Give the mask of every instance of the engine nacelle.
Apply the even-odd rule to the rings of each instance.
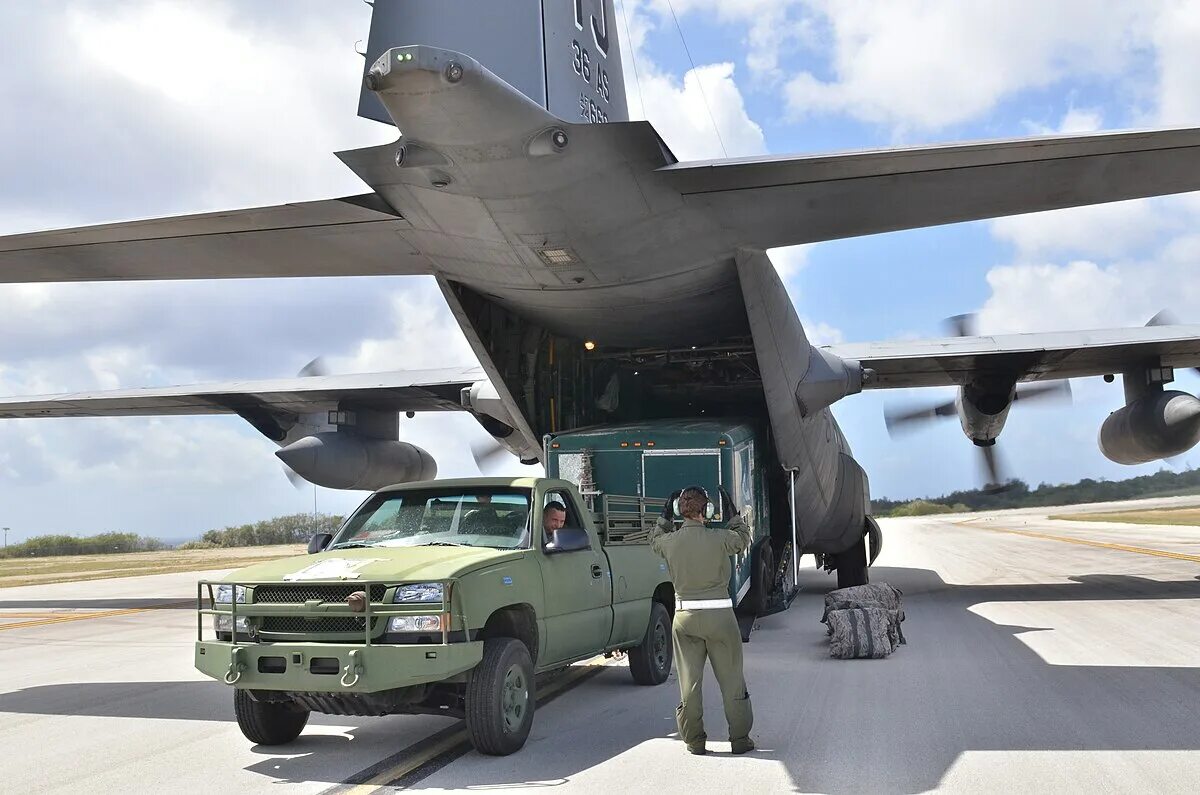
[[[1130,465],[1144,463],[1181,454],[1195,446],[1200,439],[1200,400],[1190,394],[1179,391],[1165,391],[1143,397],[1110,414],[1101,427],[1099,434],[1099,445],[1103,454],[1113,462]]]
[[[984,446],[993,444],[1004,428],[1012,403],[1013,393],[1011,389],[1006,393],[982,393],[967,387],[959,389],[955,399],[955,406],[964,434],[977,445]]]
[[[374,490],[393,484],[433,479],[437,472],[436,462],[425,450],[406,442],[366,438],[343,432],[322,432],[301,439],[276,451],[276,455],[289,467],[311,483],[333,489]]]

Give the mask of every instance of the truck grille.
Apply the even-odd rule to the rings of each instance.
[[[365,619],[360,617],[332,617],[312,618],[285,616],[270,616],[262,618],[261,632],[294,635],[303,635],[315,633],[365,633]],[[378,622],[378,617],[371,617],[371,627],[374,631]]]
[[[288,584],[284,585],[259,585],[254,588],[253,601],[260,604],[300,604],[314,600],[344,603],[352,593],[363,590],[362,587],[352,584],[341,585],[299,584]],[[370,602],[382,602],[387,588],[383,585],[372,585],[370,591]],[[350,619],[359,621],[359,631],[363,629],[360,619]]]

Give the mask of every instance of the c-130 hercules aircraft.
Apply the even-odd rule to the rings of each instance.
[[[399,412],[466,409],[506,449],[527,463],[545,462],[549,435],[581,427],[665,418],[746,417],[768,429],[772,492],[789,502],[799,552],[816,553],[845,586],[866,581],[869,485],[829,409],[834,402],[868,388],[958,385],[957,400],[932,414],[957,414],[967,437],[985,449],[996,441],[1021,382],[1121,374],[1127,403],[1104,423],[1100,448],[1114,462],[1139,463],[1180,454],[1200,440],[1200,400],[1165,388],[1177,367],[1200,365],[1200,326],[1159,325],[1117,330],[812,346],[765,249],[854,236],[1200,189],[1200,128],[1040,138],[826,155],[679,162],[648,121],[628,121],[614,0],[375,0],[359,112],[402,131],[393,144],[337,153],[371,191],[339,199],[0,237],[0,282],[432,274],[480,362],[480,368],[331,376],[0,400],[0,417],[111,416],[236,413],[281,447],[278,456],[307,480],[331,488],[366,489],[432,477],[437,468],[428,453],[399,439]]]

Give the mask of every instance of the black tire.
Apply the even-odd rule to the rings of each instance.
[[[237,723],[244,736],[256,744],[269,746],[286,744],[296,739],[301,733],[309,718],[310,711],[285,702],[265,702],[255,701],[246,689],[234,689],[234,706]]]
[[[838,587],[842,588],[866,584],[869,582],[867,553],[866,548],[866,539],[865,534],[849,549],[834,556],[837,571]]]
[[[769,540],[764,540],[755,551],[751,574],[751,587],[743,604],[745,612],[755,615],[764,615],[770,608],[770,600],[775,578],[775,561],[773,548]]]
[[[484,754],[500,756],[511,754],[523,747],[531,729],[535,708],[536,695],[533,664],[528,649],[520,640],[502,637],[485,640],[482,660],[471,673],[466,690],[465,715],[469,737],[475,749]]]
[[[668,679],[673,662],[673,649],[670,614],[662,603],[656,601],[651,603],[651,607],[647,630],[641,644],[629,650],[628,655],[630,673],[637,684],[649,686],[662,684]]]

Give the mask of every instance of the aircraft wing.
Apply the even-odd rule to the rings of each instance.
[[[657,170],[687,203],[707,211],[716,223],[736,233],[742,245],[767,248],[1128,199],[1200,190],[1200,128],[1141,132],[1106,133],[785,158],[774,157],[678,163]]]
[[[1172,325],[1122,329],[957,337],[920,341],[891,341],[833,345],[826,348],[843,359],[853,359],[876,372],[876,378],[864,389],[965,385],[980,375],[1010,377],[1017,381],[1062,379],[1120,373],[1135,366],[1200,367],[1200,325]]]
[[[250,278],[254,277],[413,274],[432,272],[429,261],[406,243],[401,233],[412,226],[374,193],[336,199],[100,225],[0,237],[0,283],[157,279]]]
[[[487,377],[479,367],[366,374],[317,376],[255,381],[240,381],[160,388],[147,388],[40,396],[0,398],[0,418],[91,417],[214,414],[237,414],[249,419],[266,413],[300,415],[348,406],[383,411],[428,411],[461,410],[460,390]]]

